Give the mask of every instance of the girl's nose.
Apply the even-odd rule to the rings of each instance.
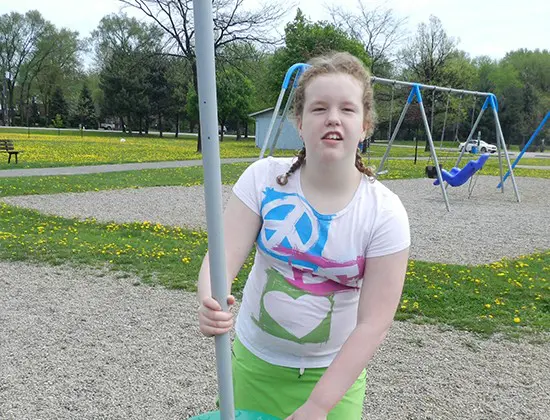
[[[338,125],[340,122],[340,118],[339,113],[337,109],[333,109],[331,108],[327,114],[326,124],[329,125]]]

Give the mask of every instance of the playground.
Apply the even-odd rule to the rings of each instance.
[[[0,411],[3,417],[68,418],[112,417],[117,418],[184,418],[215,409],[216,373],[213,341],[200,336],[196,319],[195,294],[147,283],[134,274],[114,270],[107,262],[103,269],[65,263],[55,266],[34,262],[3,261],[0,266],[3,275],[0,301],[2,324],[0,359],[5,360],[0,391]],[[416,317],[406,321],[395,321],[388,338],[369,367],[367,395],[364,411],[370,419],[406,418],[501,419],[543,419],[550,404],[548,371],[550,367],[550,340],[547,334],[521,335],[514,339],[499,333],[487,337],[462,329]],[[447,212],[440,192],[428,178],[383,181],[402,198],[411,220],[412,238],[411,259],[432,262],[439,272],[442,264],[460,264],[457,272],[472,270],[481,264],[499,265],[502,258],[511,259],[550,249],[549,224],[550,204],[542,192],[548,189],[549,179],[516,177],[523,201],[517,202],[512,188],[497,189],[498,176],[480,176],[475,192],[468,198],[468,187],[448,189],[453,212]],[[181,187],[173,186],[5,197],[1,200],[12,208],[36,209],[40,214],[95,221],[117,227],[134,221],[199,230],[206,228],[203,186]],[[433,295],[448,293],[434,283]],[[223,187],[224,201],[229,196],[230,184]]]
[[[0,305],[0,359],[4,361],[0,383],[0,417],[13,418],[187,418],[216,409],[217,381],[213,341],[202,336],[197,328],[195,287],[199,260],[206,249],[206,210],[201,161],[173,161],[173,151],[184,147],[186,159],[194,159],[192,140],[166,141],[135,139],[54,139],[73,153],[52,165],[40,150],[53,143],[48,137],[18,138],[28,153],[19,169],[0,170],[2,262]],[[467,154],[442,146],[419,153],[410,146],[390,142],[371,145],[364,160],[383,170],[378,179],[401,197],[409,216],[412,236],[411,255],[403,297],[389,336],[369,366],[364,418],[543,419],[549,408],[550,337],[548,333],[548,264],[550,204],[545,193],[550,185],[545,155],[515,150],[507,159],[481,154]],[[233,183],[258,151],[250,141],[222,144],[224,159],[222,201],[226,203]],[[250,267],[248,262],[233,285],[238,297]],[[507,168],[518,163],[513,178],[501,184]],[[293,151],[279,149],[277,156],[291,156]],[[147,163],[135,162],[142,153],[149,156]],[[433,170],[437,156],[441,171]],[[119,163],[107,165],[115,155]]]
[[[194,289],[200,256],[206,251],[206,206],[200,159],[194,161],[193,140],[97,139],[55,138],[71,154],[53,165],[41,151],[53,142],[46,136],[24,139],[21,134],[18,141],[28,152],[20,167],[0,171],[0,204],[2,249],[1,276],[0,313],[0,359],[4,361],[0,383],[0,418],[90,418],[94,417],[180,419],[216,410],[217,382],[213,340],[202,337],[198,329]],[[543,419],[549,406],[550,344],[548,310],[548,266],[550,243],[550,204],[545,193],[550,185],[545,155],[519,150],[504,156],[463,153],[447,145],[421,152],[409,145],[397,144],[385,143],[372,144],[363,159],[380,169],[379,180],[400,196],[411,223],[411,259],[401,305],[388,337],[369,366],[363,418]],[[227,201],[233,183],[259,151],[250,141],[222,144],[223,167],[222,203]],[[250,267],[248,262],[233,285],[238,297]],[[187,160],[174,161],[174,151],[183,149]],[[516,164],[513,181],[505,179],[506,169]],[[293,155],[291,150],[274,150],[277,156]],[[148,155],[147,163],[135,162],[142,154]],[[441,171],[434,170],[437,156]]]
[[[142,154],[134,150],[132,174],[102,176],[74,168],[75,182],[55,175],[55,168],[42,172],[44,148],[25,172],[40,179],[27,181],[23,172],[12,181],[2,181],[0,270],[11,275],[2,277],[0,351],[3,373],[0,377],[0,416],[8,418],[188,418],[215,411],[219,394],[222,418],[234,418],[231,388],[231,332],[210,340],[199,333],[195,289],[198,263],[208,246],[213,297],[225,308],[224,247],[219,223],[233,183],[250,162],[249,158],[225,167],[223,176],[216,126],[213,50],[208,58],[202,50],[213,46],[211,40],[198,48],[199,92],[203,136],[203,180],[189,166],[180,172],[158,159],[158,167],[140,165]],[[377,162],[375,176],[401,198],[410,220],[412,244],[408,265],[404,257],[405,285],[390,333],[369,365],[363,418],[543,419],[550,405],[550,358],[548,265],[550,244],[548,176],[529,166],[513,171],[548,119],[548,113],[513,162],[500,124],[498,100],[494,94],[371,77],[373,82],[392,89],[384,155],[373,158],[370,137],[363,141],[362,152]],[[297,63],[288,71],[266,134],[255,136],[260,159],[273,154],[292,98],[295,82],[306,65]],[[414,102],[419,105],[416,120],[414,167],[395,156],[399,132]],[[464,96],[474,97],[470,125],[464,143],[459,137],[460,122],[455,123],[453,139],[445,138],[449,111],[457,104],[460,119]],[[123,151],[140,143],[121,138],[116,146],[107,140],[105,149],[120,153],[109,171],[122,172]],[[482,142],[477,129],[485,114],[494,123],[493,144]],[[232,283],[232,293],[240,297],[251,263],[251,254]],[[393,126],[395,87],[409,92],[397,122]],[[3,151],[18,164],[19,150],[11,139],[2,140]],[[212,19],[207,5],[197,11],[205,37]],[[449,144],[459,149],[454,163],[441,159]],[[298,70],[277,128],[279,112],[294,70]],[[418,156],[418,134],[425,139],[424,153]],[[179,151],[177,144],[164,143],[164,151]],[[438,102],[445,98],[444,112],[437,113]],[[186,170],[187,182],[174,180]],[[434,135],[442,125],[438,149]],[[102,163],[111,163],[112,153],[105,154]],[[79,141],[71,144],[79,157]],[[260,419],[265,415],[251,412],[247,415]],[[148,169],[153,178],[140,177]],[[157,145],[149,151],[158,155]],[[345,136],[333,134],[333,141]],[[28,129],[28,145],[33,145]]]

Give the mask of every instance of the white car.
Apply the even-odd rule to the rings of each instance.
[[[115,125],[114,123],[104,122],[100,124],[100,128],[101,128],[105,130],[113,130],[115,129]]]
[[[465,141],[459,144],[459,151],[462,151],[465,146],[466,145],[466,151],[471,153],[473,145],[478,147],[478,153],[497,153],[497,146],[492,144],[487,143],[483,140],[471,139],[467,145]]]

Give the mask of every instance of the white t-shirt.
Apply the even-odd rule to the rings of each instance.
[[[326,367],[330,364],[356,325],[358,301],[366,259],[394,253],[410,246],[409,224],[407,214],[399,198],[379,181],[372,182],[365,176],[349,204],[342,210],[334,214],[319,214],[305,199],[301,189],[300,168],[289,177],[286,186],[277,185],[276,177],[287,172],[294,158],[275,158],[269,157],[255,162],[247,168],[233,188],[234,194],[262,218],[262,224],[256,243],[255,260],[243,292],[243,298],[236,324],[236,332],[242,344],[258,357],[272,364],[298,368]]]

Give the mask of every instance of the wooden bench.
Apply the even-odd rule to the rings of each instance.
[[[15,157],[15,162],[17,165],[18,161],[18,154],[23,151],[21,151],[15,150],[13,141],[11,140],[0,140],[0,153],[7,153],[8,155],[8,164],[10,163],[12,155],[16,156]]]

